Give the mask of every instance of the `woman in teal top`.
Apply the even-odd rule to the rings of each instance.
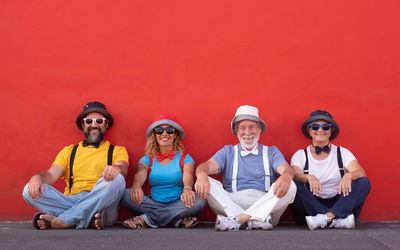
[[[181,226],[187,228],[192,227],[199,223],[197,216],[205,206],[206,201],[199,198],[192,189],[194,182],[194,162],[191,156],[184,153],[184,148],[181,142],[185,135],[182,127],[178,124],[173,116],[168,114],[161,114],[155,118],[154,122],[149,127],[146,132],[147,142],[145,150],[147,154],[139,160],[137,172],[134,177],[133,185],[131,189],[126,189],[121,202],[124,207],[135,216],[123,222],[123,225],[129,228],[160,227],[172,226],[177,227]]]

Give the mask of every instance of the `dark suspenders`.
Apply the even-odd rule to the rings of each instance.
[[[344,175],[344,170],[342,158],[341,154],[340,147],[337,147],[337,157],[338,165],[341,176],[342,178]],[[303,170],[304,175],[309,173],[308,164],[309,166],[308,160],[307,149],[304,149],[306,159],[305,166]]]
[[[108,152],[107,165],[112,165],[113,155],[114,147],[115,146],[110,144]]]
[[[71,190],[73,183],[73,166],[76,153],[78,146],[79,145],[74,145],[73,149],[72,150],[70,158],[69,171],[69,191],[71,194]],[[112,165],[112,159],[114,148],[115,146],[110,144],[107,157],[107,165]]]
[[[71,190],[73,182],[73,166],[76,153],[78,146],[79,145],[75,145],[73,148],[72,152],[71,152],[69,168],[69,193],[71,193]]]

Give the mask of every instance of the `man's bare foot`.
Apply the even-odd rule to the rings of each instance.
[[[66,224],[59,219],[59,218],[52,215],[46,214],[41,214],[36,222],[40,230],[57,229],[62,229],[73,228],[73,226]]]
[[[92,219],[89,225],[89,227],[99,230],[102,230],[104,227],[103,219],[105,211],[103,210],[102,212],[98,213],[95,214]]]

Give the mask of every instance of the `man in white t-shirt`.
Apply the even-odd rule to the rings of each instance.
[[[294,220],[299,224],[307,224],[310,230],[327,227],[354,229],[362,207],[370,190],[370,183],[365,174],[363,169],[354,156],[348,149],[333,145],[330,141],[337,137],[339,131],[339,127],[328,111],[316,110],[310,114],[309,118],[302,124],[301,129],[303,133],[307,138],[312,139],[312,143],[306,149],[298,150],[292,157],[291,164],[295,172],[295,181],[297,188],[296,198],[292,205]]]

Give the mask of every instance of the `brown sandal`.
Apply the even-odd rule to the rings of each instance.
[[[192,228],[196,226],[196,225],[200,223],[200,222],[197,217],[196,217],[188,216],[190,217],[185,217],[181,220],[180,225],[180,226],[189,229],[187,228]]]

